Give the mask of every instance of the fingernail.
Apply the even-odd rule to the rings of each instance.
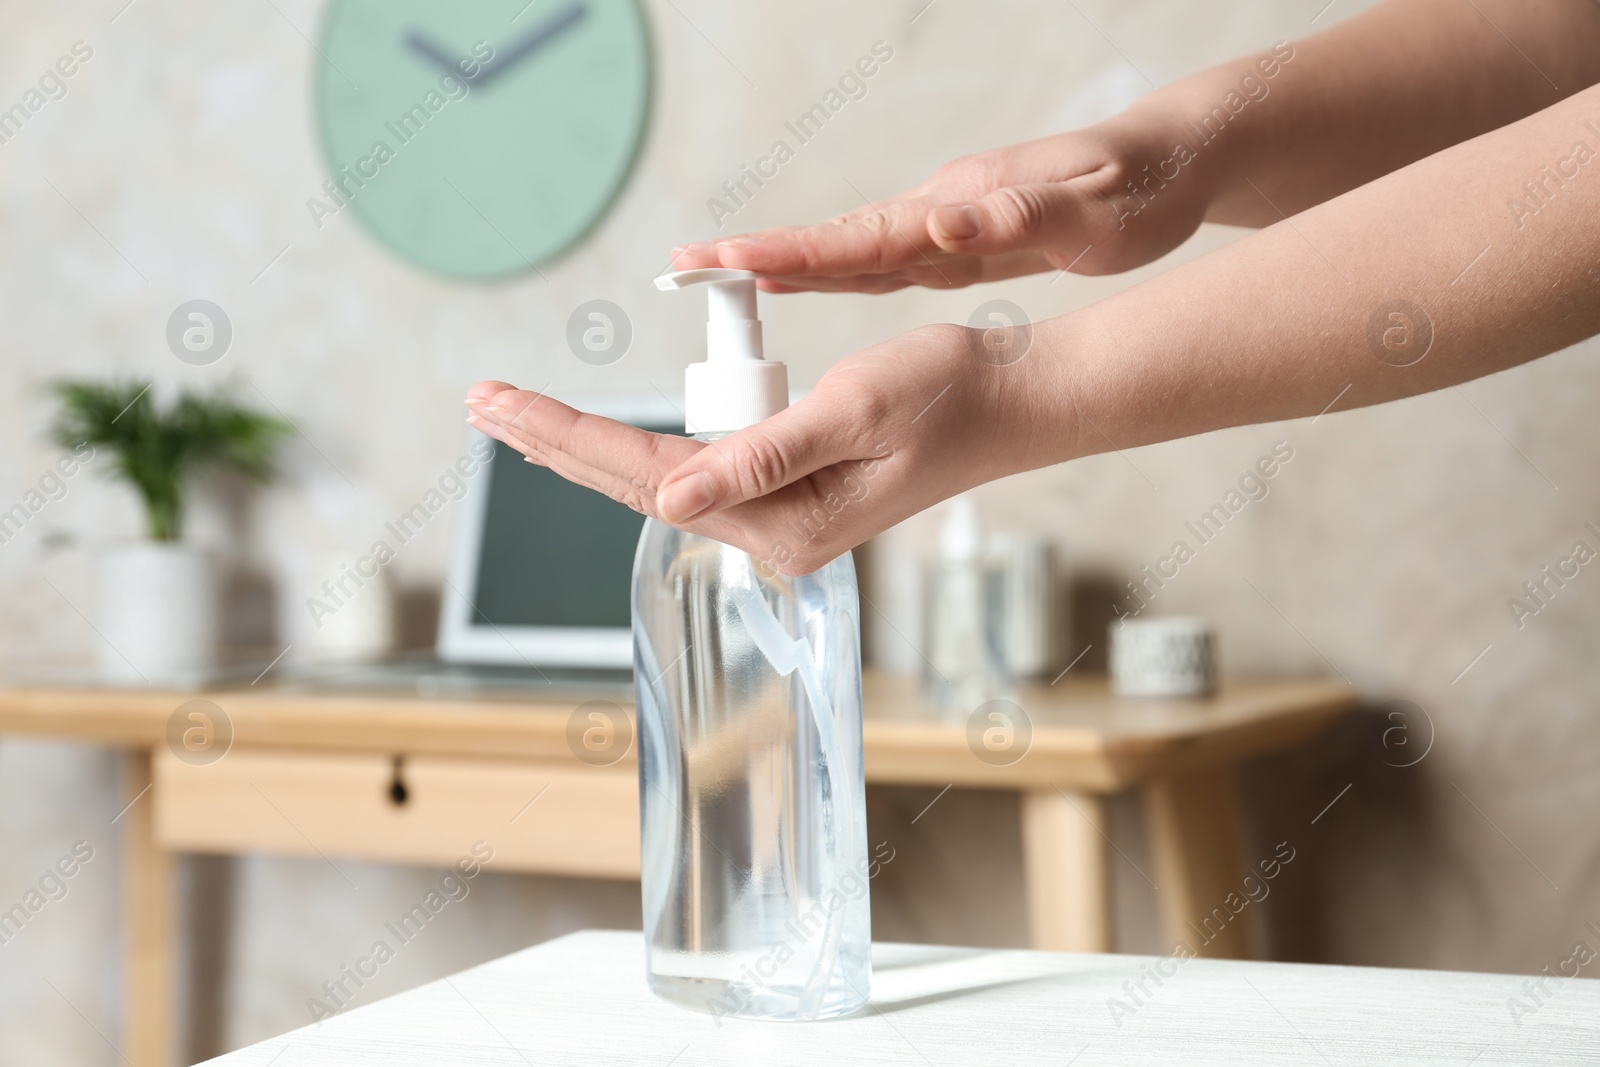
[[[715,501],[711,483],[706,473],[698,472],[669,483],[659,488],[657,494],[657,508],[663,520],[669,523],[679,523],[689,521],[709,509]]]
[[[954,240],[968,240],[977,236],[982,229],[982,217],[980,212],[970,204],[940,207],[933,214],[933,222],[945,237]]]
[[[712,242],[698,241],[681,245],[674,249],[674,255],[699,255],[711,252],[713,248]]]
[[[760,243],[761,237],[753,235],[741,235],[717,241],[718,247],[748,248]]]
[[[502,414],[507,410],[502,406],[490,404],[484,407],[485,411],[498,414]]]
[[[482,417],[475,413],[468,415],[466,421],[468,424],[475,425],[485,421]]]

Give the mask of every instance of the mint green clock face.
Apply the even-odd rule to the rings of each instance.
[[[315,63],[316,111],[331,184],[314,214],[352,212],[379,241],[420,267],[451,277],[489,280],[528,271],[568,249],[596,223],[620,190],[642,139],[649,101],[650,61],[646,27],[635,0],[332,0]]]

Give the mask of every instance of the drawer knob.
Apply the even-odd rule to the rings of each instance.
[[[409,792],[403,777],[403,757],[395,756],[393,760],[393,769],[391,782],[388,792],[389,798],[394,805],[401,806],[405,804],[409,797]]]

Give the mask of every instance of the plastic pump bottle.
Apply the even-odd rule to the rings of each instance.
[[[636,555],[632,595],[640,764],[643,916],[649,985],[661,997],[716,1015],[785,1020],[817,1019],[848,1013],[866,1003],[870,978],[870,924],[862,748],[859,608],[853,564],[848,554],[810,575],[789,578],[737,548],[648,519]],[[706,361],[687,368],[686,427],[698,440],[713,442],[787,407],[786,367],[764,359],[754,273],[706,268],[661,276],[657,287],[672,290],[703,282],[710,292]]]

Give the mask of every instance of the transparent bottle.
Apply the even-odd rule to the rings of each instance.
[[[661,997],[716,1015],[783,1020],[819,1019],[849,1013],[866,1002],[870,980],[870,921],[862,751],[858,597],[853,564],[848,554],[810,575],[787,578],[736,548],[650,520],[645,523],[634,566],[633,611],[641,800],[643,914],[649,984]]]
[[[867,1001],[870,976],[870,919],[862,752],[859,606],[853,563],[847,555],[808,576],[788,578],[736,548],[650,520],[641,534],[633,580],[633,622],[640,759],[643,912],[649,985],[660,996],[717,1015],[794,1020],[818,1019],[851,1012]],[[755,274],[724,267],[666,273],[655,280],[663,291],[703,285],[708,298],[705,360],[685,370],[685,422],[688,432],[709,443],[773,416],[788,405],[787,368],[765,357]]]

